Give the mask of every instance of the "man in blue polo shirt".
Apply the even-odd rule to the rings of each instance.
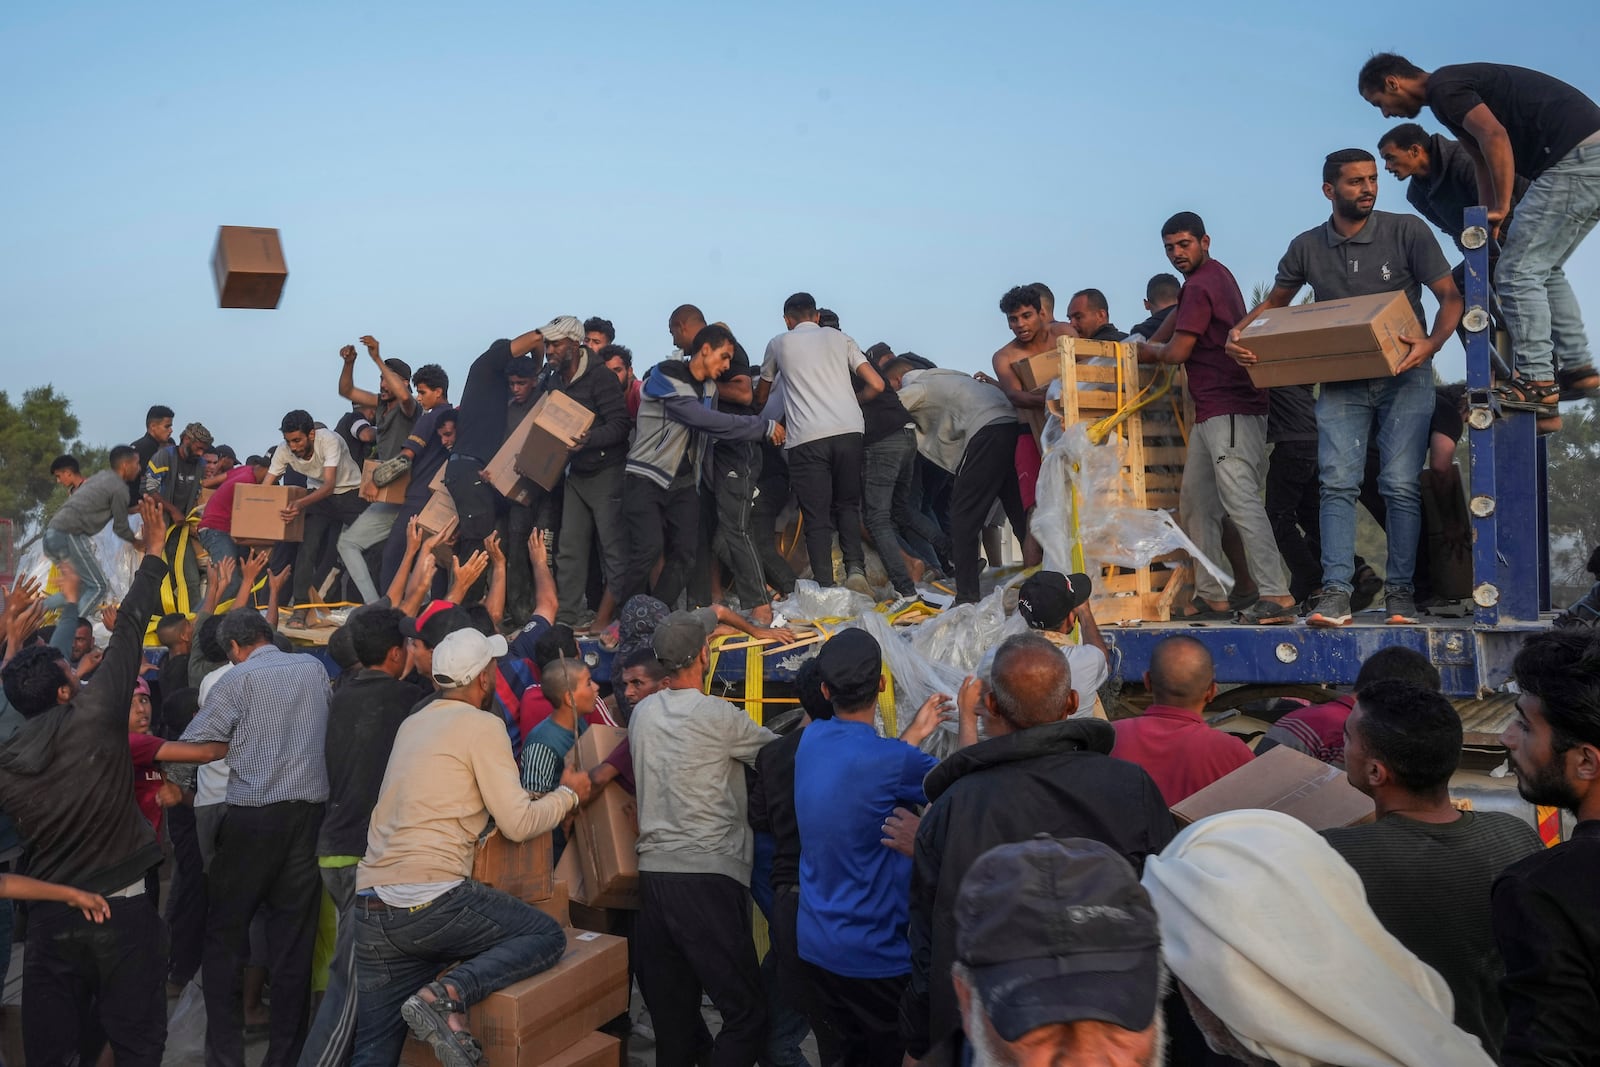
[[[816,660],[823,693],[832,703],[835,717],[810,723],[802,736],[796,757],[794,800],[801,841],[797,952],[811,967],[820,1009],[841,1040],[841,1062],[859,1067],[899,1067],[906,1048],[898,1033],[899,1002],[912,970],[907,936],[911,860],[884,845],[884,824],[895,808],[926,804],[922,780],[938,761],[916,747],[933,732],[951,699],[941,693],[929,698],[900,739],[880,737],[874,727],[874,714],[881,686],[882,652],[874,637],[860,629],[845,629],[825,643]]]

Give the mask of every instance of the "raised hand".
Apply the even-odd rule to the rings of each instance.
[[[273,600],[279,600],[292,570],[292,565],[287,565],[276,573],[270,573],[268,579],[269,597]]]
[[[450,600],[458,604],[463,602],[467,593],[487,569],[489,561],[488,552],[479,549],[465,562],[451,557],[452,581]]]
[[[355,360],[357,356],[357,352],[354,346],[348,344],[341,347],[339,354],[342,360],[348,364],[352,364]]]
[[[413,555],[420,549],[427,535],[427,531],[422,527],[419,516],[413,516],[408,522],[406,529],[407,548]]]
[[[114,630],[118,616],[118,610],[117,606],[109,603],[101,607],[100,615],[101,621],[106,630],[110,631]]]
[[[140,500],[139,509],[142,524],[141,537],[144,554],[159,557],[164,556],[164,548],[168,527],[166,511],[161,501],[151,496],[146,496]]]
[[[270,557],[266,551],[261,549],[252,549],[240,566],[241,588],[247,591],[253,590],[262,573],[266,570]]]
[[[496,568],[503,568],[507,562],[500,541],[499,532],[490,532],[484,543],[484,549],[488,556],[489,562]]]
[[[544,567],[548,565],[548,550],[545,540],[545,531],[535,528],[530,535],[528,542],[528,549],[530,561],[537,567]]]
[[[370,335],[363,335],[359,340],[363,346],[367,349],[368,354],[374,362],[381,362],[379,342],[375,338]]]

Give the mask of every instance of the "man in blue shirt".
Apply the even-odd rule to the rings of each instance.
[[[843,1064],[897,1067],[906,1051],[898,1032],[899,1001],[910,976],[911,958],[907,931],[912,860],[884,846],[884,823],[895,808],[926,804],[922,780],[938,761],[917,747],[934,731],[952,701],[944,693],[930,696],[900,739],[880,737],[874,727],[874,715],[882,685],[882,651],[874,638],[861,629],[846,629],[827,641],[816,658],[823,693],[833,704],[835,716],[807,726],[796,756],[794,798],[801,839],[798,952],[812,968],[823,1015],[840,1036]]]

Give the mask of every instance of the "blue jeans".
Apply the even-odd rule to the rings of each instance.
[[[1363,479],[1369,436],[1375,432],[1380,461],[1378,487],[1388,509],[1386,587],[1389,592],[1411,591],[1422,521],[1420,475],[1427,453],[1430,423],[1435,402],[1431,360],[1396,377],[1322,384],[1316,407],[1319,441],[1321,553],[1324,588],[1349,593],[1353,588],[1357,500]]]
[[[206,528],[199,528],[196,536],[214,563],[231,557],[238,561],[240,553],[237,545],[228,532]],[[224,602],[233,598],[237,592],[243,578],[236,567],[233,575],[218,601]]]
[[[436,977],[441,967],[460,960],[441,980],[460,992],[460,1000],[469,1007],[496,991],[554,966],[566,952],[566,936],[554,919],[532,906],[480,883],[468,881],[415,910],[385,908],[373,897],[358,896],[355,906],[355,947],[358,999],[352,1067],[392,1067],[398,1060],[408,1029],[399,1012],[404,1001]]]
[[[1591,364],[1591,357],[1577,300],[1564,272],[1564,264],[1600,220],[1600,144],[1578,147],[1535,179],[1517,207],[1495,273],[1497,295],[1512,338],[1515,368],[1526,380],[1552,381],[1556,363],[1565,371]]]
[[[109,582],[94,554],[92,540],[89,536],[66,533],[47,528],[42,537],[42,547],[45,555],[54,563],[70,562],[80,578],[80,589],[78,603],[80,617],[89,619],[110,591]],[[44,602],[46,610],[58,609],[65,604],[65,597],[59,592],[48,596]]]

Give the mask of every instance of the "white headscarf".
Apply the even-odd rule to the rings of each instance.
[[[1159,856],[1148,859],[1142,881],[1157,911],[1164,957],[1172,971],[1250,1051],[1285,1067],[1337,1064],[1343,1067],[1493,1067],[1477,1039],[1452,1025],[1453,998],[1444,980],[1387,932],[1369,907],[1359,875],[1313,830],[1290,816],[1266,810],[1240,810],[1205,818],[1182,831]]]

